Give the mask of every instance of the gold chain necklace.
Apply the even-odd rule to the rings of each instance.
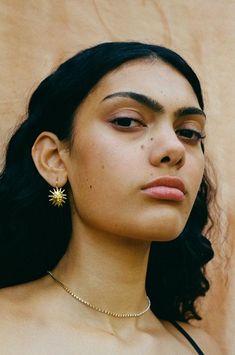
[[[53,275],[51,271],[47,271],[47,272],[57,284],[63,288],[64,290],[78,301],[93,309],[102,313],[104,313],[110,316],[121,318],[130,317],[138,317],[142,315],[147,312],[150,308],[151,304],[149,297],[147,295],[147,300],[148,304],[146,308],[141,312],[137,313],[121,313],[121,314],[108,311],[109,310],[102,309],[96,306],[95,306],[88,302],[84,300],[80,297],[75,294],[66,286]]]

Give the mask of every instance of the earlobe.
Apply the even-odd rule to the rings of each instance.
[[[65,184],[67,180],[67,173],[66,168],[64,162],[60,153],[62,149],[62,144],[56,135],[50,132],[42,132],[35,141],[31,152],[34,163],[39,173],[51,186],[55,186],[57,180],[60,186]]]

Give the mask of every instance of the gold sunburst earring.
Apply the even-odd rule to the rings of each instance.
[[[58,189],[58,184],[56,180],[56,187],[53,188],[53,190],[50,190],[51,195],[48,195],[49,199],[49,200],[52,204],[54,206],[58,207],[62,207],[66,201],[67,197],[66,192],[65,194],[65,189],[59,188]]]

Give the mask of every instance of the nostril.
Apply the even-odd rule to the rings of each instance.
[[[169,162],[170,160],[171,159],[167,156],[163,158],[162,157],[161,162]]]

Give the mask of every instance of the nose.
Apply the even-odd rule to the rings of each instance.
[[[171,128],[163,131],[165,132],[159,132],[155,135],[151,135],[150,139],[152,144],[150,149],[149,158],[151,165],[158,166],[162,166],[175,167],[178,169],[184,165],[185,161],[185,146],[176,134],[174,130]]]

